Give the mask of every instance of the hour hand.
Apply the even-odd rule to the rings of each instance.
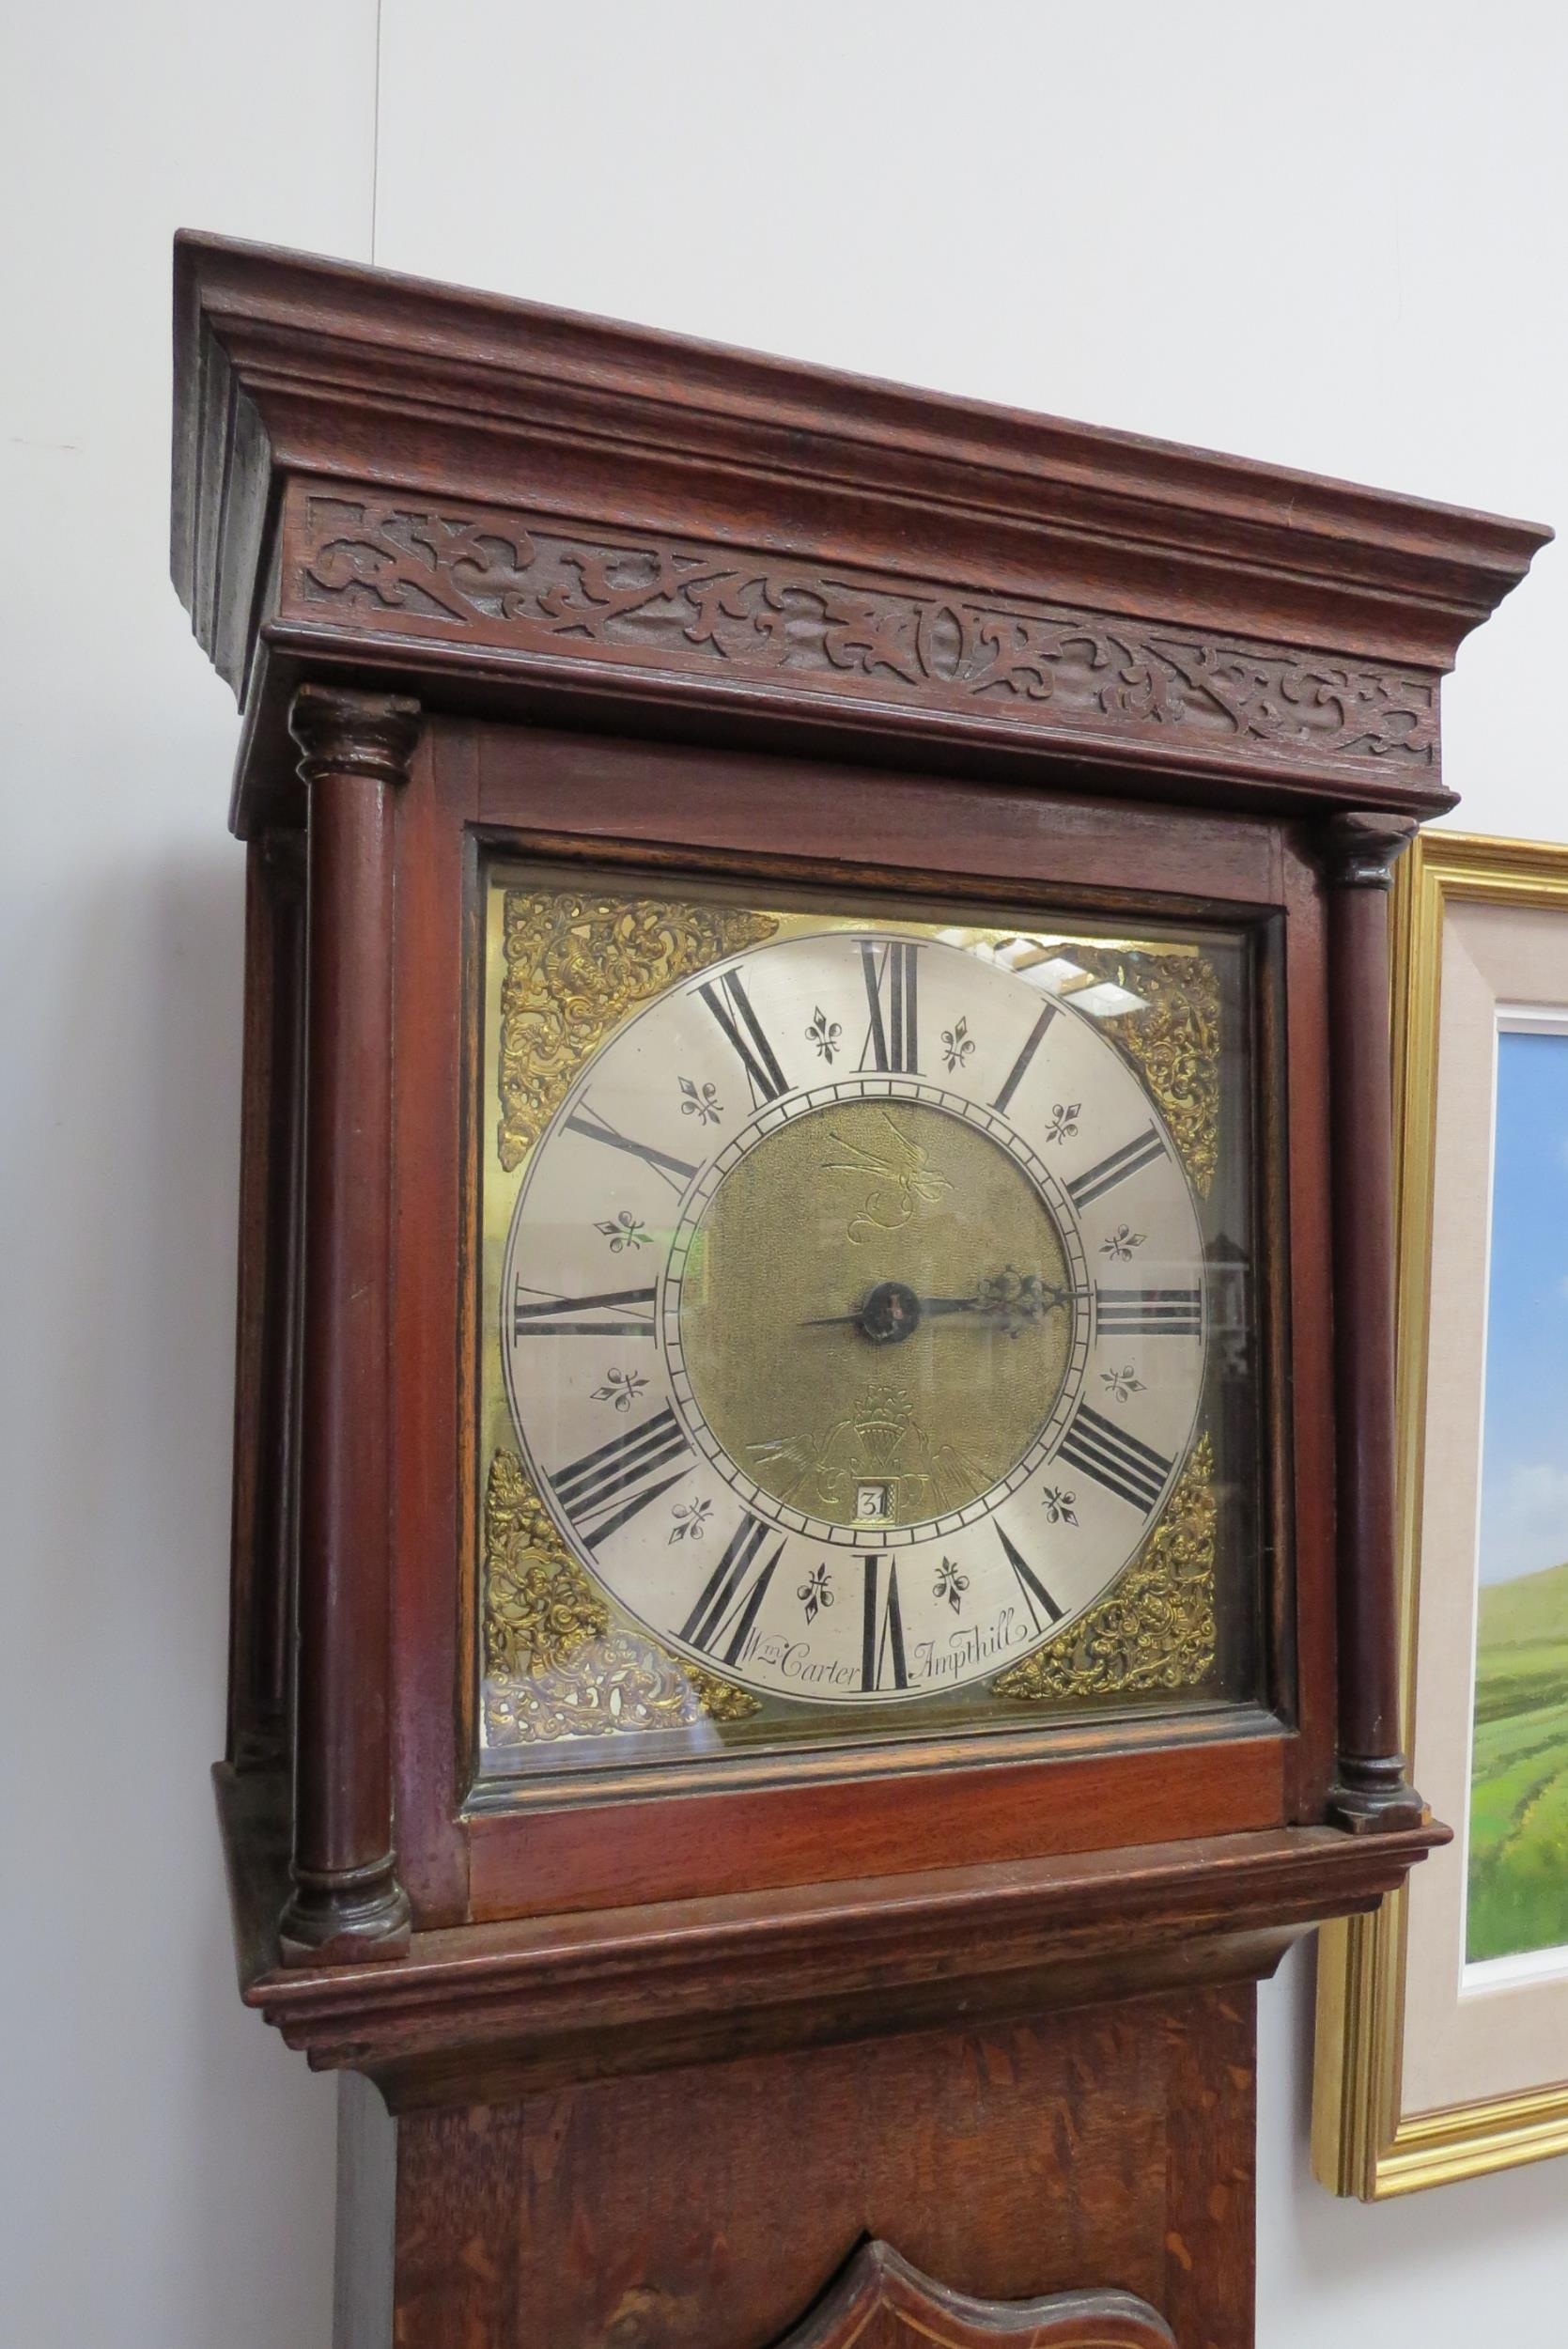
[[[924,1302],[905,1283],[882,1282],[869,1291],[858,1310],[848,1315],[811,1318],[799,1325],[803,1328],[855,1327],[874,1345],[894,1344],[912,1335],[921,1321]]]
[[[800,1327],[855,1327],[872,1343],[884,1346],[910,1337],[923,1319],[964,1314],[996,1322],[1014,1337],[1068,1300],[1071,1293],[1032,1274],[1021,1274],[1008,1268],[981,1280],[973,1296],[964,1298],[923,1298],[902,1282],[882,1282],[871,1289],[857,1311],[849,1315],[817,1317],[800,1323]]]
[[[968,1309],[1001,1323],[1011,1336],[1044,1318],[1047,1314],[1069,1302],[1070,1289],[1047,1283],[1037,1274],[1022,1274],[1009,1267],[982,1280]],[[943,1300],[932,1300],[928,1310],[947,1310]]]

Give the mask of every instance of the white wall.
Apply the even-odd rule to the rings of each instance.
[[[0,305],[0,503],[8,546],[0,569],[0,1610],[4,1918],[0,1929],[0,2341],[29,2349],[326,2349],[330,2308],[334,2092],[237,2003],[208,1767],[222,1749],[241,1002],[241,855],[224,829],[236,728],[231,700],[196,648],[167,579],[170,236],[183,221],[368,257],[375,27],[373,0],[270,0],[265,18],[204,0],[10,7],[0,85],[5,282]],[[314,96],[308,122],[296,110],[306,59]]]
[[[179,222],[367,258],[401,267],[1547,520],[1567,521],[1568,17],[1533,0],[1318,0],[1311,7],[1126,0],[1115,9],[995,0],[983,9],[846,0],[767,15],[722,0],[589,8],[443,0],[287,0],[243,12],[199,0],[13,4],[0,166],[11,179],[3,450],[11,552],[0,574],[6,716],[3,996],[6,1636],[8,2108],[0,2334],[26,2349],[327,2349],[333,2096],[235,2002],[205,1768],[220,1743],[239,1031],[240,863],[221,827],[236,723],[165,583],[168,238]],[[1334,2202],[1307,2177],[1308,1966],[1297,1960],[1264,1998],[1259,2323],[1261,2349],[1471,2349],[1478,2339],[1557,2342],[1568,2328],[1562,2163],[1369,2210]],[[1445,697],[1448,770],[1476,828],[1568,839],[1568,808],[1539,708],[1568,629],[1568,568],[1555,549],[1469,650]]]

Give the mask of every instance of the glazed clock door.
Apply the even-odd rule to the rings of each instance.
[[[489,873],[489,1055],[499,1121],[484,1139],[487,1290],[479,1382],[488,1415],[483,1765],[487,1772],[691,1752],[1016,1719],[1019,1703],[1238,1694],[1254,1664],[1256,1595],[1220,1558],[1216,1446],[1234,1493],[1224,1532],[1232,1550],[1256,1499],[1255,1421],[1235,1272],[1248,1262],[1250,1154],[1243,940],[1121,941],[803,906],[764,912],[706,895],[666,899],[566,887],[498,864]],[[1116,1675],[1105,1634],[1144,1562],[1143,1654]]]

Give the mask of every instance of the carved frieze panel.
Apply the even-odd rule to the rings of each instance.
[[[1202,757],[1415,775],[1436,770],[1436,682],[1431,676],[1379,664],[1358,665],[1295,648],[1260,646],[1025,598],[980,595],[738,549],[534,521],[513,511],[296,491],[280,614],[287,621],[392,632],[527,656],[588,657],[624,670],[654,667],[745,683],[791,681],[843,697],[1001,718],[1077,737],[1165,741]]]

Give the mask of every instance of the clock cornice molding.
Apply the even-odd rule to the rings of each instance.
[[[1003,757],[1024,779],[1045,760],[1092,765],[1102,790],[1136,751],[1141,796],[1232,798],[1259,807],[1329,802],[1436,814],[1452,803],[1439,776],[1436,693],[1460,642],[1518,581],[1549,533],[1529,525],[1123,433],[921,392],[548,308],[204,236],[177,244],[174,575],[200,641],[248,708],[247,746],[276,735],[256,709],[287,694],[303,667],[419,691],[427,707],[480,707],[500,689],[624,727],[672,703],[719,734],[765,718],[814,739],[948,763]],[[246,747],[236,819],[293,782]]]

